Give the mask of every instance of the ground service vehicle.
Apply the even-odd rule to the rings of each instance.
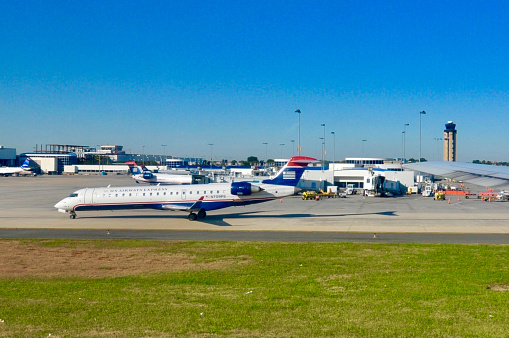
[[[302,199],[305,200],[313,200],[317,198],[315,197],[319,197],[318,193],[314,191],[304,191],[302,194]]]
[[[333,192],[331,192],[333,191],[329,188],[327,192],[324,192],[321,188],[320,191],[320,195],[324,197],[331,198],[336,198],[337,196],[337,194]]]

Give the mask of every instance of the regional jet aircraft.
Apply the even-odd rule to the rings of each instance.
[[[31,171],[31,168],[29,167],[30,159],[28,156],[22,165],[23,166],[17,167],[0,167],[0,175],[4,176],[17,175],[24,172]]]
[[[308,164],[316,161],[316,159],[302,156],[291,157],[287,164],[273,177],[256,184],[247,182],[218,183],[181,186],[142,186],[94,188],[86,188],[77,191],[60,201],[55,206],[59,212],[70,213],[70,219],[76,218],[76,211],[99,210],[146,209],[175,210],[189,212],[188,219],[192,221],[206,216],[206,211],[220,209],[232,206],[240,206],[268,201],[293,195],[300,190],[296,186]]]
[[[193,184],[193,176],[190,174],[172,174],[154,173],[148,169],[144,166],[139,166],[133,161],[129,161],[125,163],[128,164],[130,170],[133,178],[137,183],[162,184]]]

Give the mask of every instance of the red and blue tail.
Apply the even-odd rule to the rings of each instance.
[[[288,162],[276,175],[274,178],[263,180],[262,183],[269,184],[281,185],[290,186],[296,186],[298,183],[305,169],[309,163],[318,161],[314,158],[302,156],[293,156]]]

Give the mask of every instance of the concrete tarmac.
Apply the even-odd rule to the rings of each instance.
[[[84,187],[119,186],[131,186],[136,184],[130,177],[121,175],[92,176],[51,176],[46,175],[35,177],[0,177],[0,229],[47,229],[150,230],[234,231],[289,232],[357,233],[374,235],[372,233],[441,234],[484,234],[501,235],[504,243],[509,243],[509,202],[483,202],[475,198],[470,199],[451,197],[450,204],[446,201],[439,201],[415,195],[393,198],[380,198],[353,196],[344,199],[302,200],[299,196],[243,207],[234,207],[209,212],[204,220],[191,222],[187,218],[187,213],[179,212],[151,210],[121,211],[101,211],[77,212],[77,219],[70,219],[68,214],[59,213],[53,206],[57,202],[74,191]]]

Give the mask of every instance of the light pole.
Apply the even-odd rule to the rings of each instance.
[[[101,159],[100,154],[98,149],[100,149],[100,145],[97,145],[97,149],[96,149],[98,156],[98,164],[99,168],[98,169],[100,173],[101,169],[100,171],[101,167],[100,169],[101,163]]]
[[[295,145],[294,147],[295,140],[290,140],[292,144],[292,158],[294,155]]]
[[[145,149],[144,151],[145,147],[143,144],[142,149],[143,149],[142,153],[143,157],[142,155],[142,161],[144,165],[145,163]]]
[[[213,160],[212,151],[212,146],[215,144],[210,144],[212,143],[208,144],[210,147],[210,155],[211,153],[210,158],[210,169],[212,169],[212,158]]]
[[[407,123],[404,124],[403,139],[404,137],[403,144],[403,160],[407,159],[406,158],[406,127],[410,125]]]
[[[367,140],[365,139],[363,139],[362,142],[363,147],[362,148],[362,156],[361,163],[364,168],[364,145]]]
[[[335,165],[335,133],[333,130],[331,133],[333,136],[333,162]]]
[[[322,173],[324,170],[324,154],[323,156],[324,150],[323,152],[324,146],[324,138],[322,137],[318,138],[323,141],[321,142],[322,148],[322,158],[321,162],[322,166]]]
[[[302,148],[301,149],[301,145],[300,128],[300,122],[301,118],[300,117],[301,113],[300,109],[296,109],[295,112],[299,114],[299,118],[298,133],[298,155],[300,156]]]
[[[268,158],[267,151],[267,147],[268,143],[266,142],[261,143],[264,144],[266,149],[265,148],[266,152],[265,163],[267,163]]]
[[[422,115],[426,114],[426,112],[425,111],[421,111],[420,114],[420,130],[419,147],[419,161],[418,161],[420,164],[422,156],[421,152],[422,146],[421,148],[422,131]]]
[[[325,146],[325,125],[323,122],[321,125],[323,128],[323,135],[324,133],[323,140],[323,162],[325,162],[325,157],[326,153]]]
[[[281,154],[280,155],[282,160],[283,156],[282,157],[283,146],[286,144],[280,144],[280,148]]]
[[[166,151],[165,150],[167,145],[165,144],[162,145],[163,149],[165,162],[164,161],[165,165],[166,167]]]

